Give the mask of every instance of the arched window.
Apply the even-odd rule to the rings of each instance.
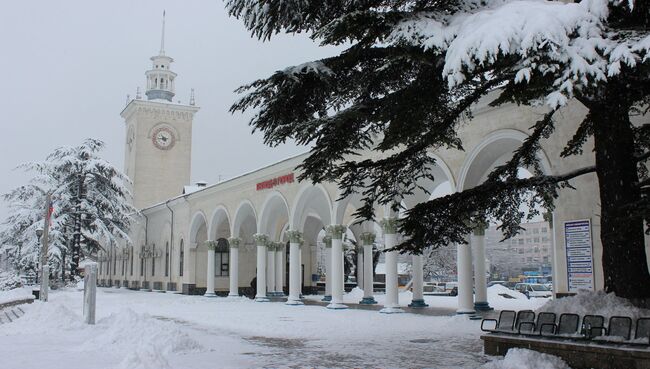
[[[152,265],[151,269],[151,273],[152,277],[155,276],[155,244],[153,244],[152,247],[152,261],[151,265]]]
[[[169,274],[169,242],[166,243],[165,256],[165,276],[167,277]]]
[[[133,276],[133,272],[134,256],[134,249],[135,248],[131,247],[130,251],[130,275]]]
[[[183,277],[184,261],[184,242],[181,238],[180,244],[180,248],[179,267],[179,276]]]
[[[141,259],[140,268],[140,275],[141,277],[144,276],[144,246],[141,246],[140,261]]]

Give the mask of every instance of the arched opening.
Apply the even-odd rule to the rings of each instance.
[[[258,232],[257,223],[257,214],[251,202],[249,201],[244,201],[238,206],[233,219],[233,223],[232,236],[241,239],[239,250],[239,255],[238,282],[240,286],[250,286],[252,281],[256,276],[256,247],[253,235]]]
[[[317,264],[318,256],[317,252],[318,238],[321,231],[331,224],[332,220],[331,201],[327,192],[321,185],[304,187],[298,195],[292,209],[290,225],[292,229],[301,231],[303,235],[304,244],[301,249],[301,260],[302,278],[304,289],[315,293],[316,283],[320,278],[317,272]]]

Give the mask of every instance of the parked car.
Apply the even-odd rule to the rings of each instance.
[[[515,285],[515,290],[516,290],[526,295],[529,299],[533,297],[552,297],[552,292],[549,288],[542,284],[523,283],[519,283]]]

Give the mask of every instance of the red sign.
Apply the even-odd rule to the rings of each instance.
[[[274,178],[263,182],[257,183],[256,188],[258,191],[267,189],[271,189],[279,185],[290,183],[294,183],[294,174],[290,173],[285,175]]]

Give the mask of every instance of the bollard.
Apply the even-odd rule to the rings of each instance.
[[[97,273],[97,264],[93,262],[90,262],[86,264],[84,271],[85,271],[84,282],[84,295],[83,314],[85,323],[95,325],[96,295]]]

